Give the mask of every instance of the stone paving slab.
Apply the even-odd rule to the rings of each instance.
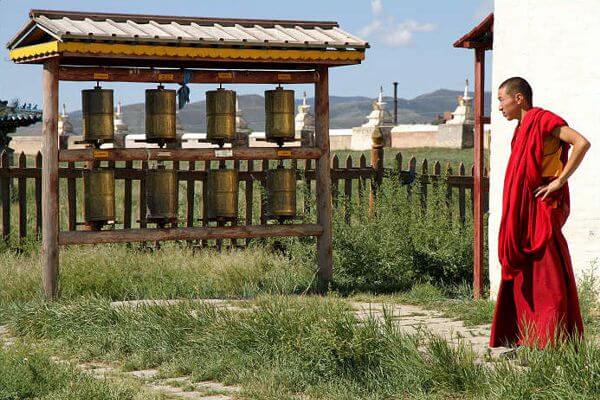
[[[467,343],[481,357],[487,355],[495,357],[509,349],[502,347],[490,349],[488,345],[490,332],[490,324],[465,327],[464,321],[445,317],[441,312],[434,310],[428,310],[418,306],[401,304],[358,302],[349,302],[350,306],[354,309],[357,316],[361,319],[374,318],[381,321],[384,317],[384,307],[388,315],[393,315],[392,319],[402,332],[412,334],[418,331],[422,331],[442,337],[450,343],[457,345],[461,343]]]

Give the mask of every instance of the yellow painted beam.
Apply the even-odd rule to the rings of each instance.
[[[59,41],[53,41],[39,44],[26,46],[14,49],[9,51],[9,56],[12,61],[18,61],[25,58],[36,57],[42,56],[48,54],[57,53],[59,50]]]
[[[18,48],[10,51],[10,60],[18,61],[28,58],[41,56],[52,53],[62,53],[91,54],[111,56],[130,56],[134,58],[138,56],[169,57],[179,57],[205,59],[256,60],[281,61],[290,61],[294,60],[305,61],[343,61],[356,62],[364,59],[364,52],[353,50],[334,50],[328,51],[324,50],[274,49],[248,49],[226,48],[210,48],[175,46],[128,44],[93,43],[75,42],[62,42],[55,41]]]

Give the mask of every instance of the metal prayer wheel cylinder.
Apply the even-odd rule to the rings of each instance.
[[[146,140],[151,141],[171,141],[176,140],[176,91],[165,89],[162,85],[155,89],[147,89],[145,92],[145,122]]]
[[[102,89],[99,85],[92,89],[82,90],[83,137],[83,142],[94,142],[103,141],[108,142],[113,140],[114,136],[114,126],[113,115],[114,111],[113,102],[113,89]]]
[[[115,220],[115,186],[114,171],[105,169],[84,170],[83,180],[84,196],[84,223],[93,225],[104,224]]]
[[[207,140],[214,143],[222,144],[226,142],[231,142],[234,138],[236,134],[236,125],[235,121],[236,113],[236,92],[220,88],[216,90],[206,92],[206,107],[207,129]]]
[[[282,219],[296,217],[296,173],[295,169],[286,169],[281,166],[276,169],[268,170],[266,181],[267,195],[267,211],[268,217]]]
[[[238,175],[236,170],[230,169],[218,169],[216,170],[210,170],[207,175],[206,185],[207,195],[207,204],[206,209],[208,220],[229,220],[237,218],[238,204]]]
[[[266,118],[265,131],[266,141],[275,142],[281,145],[284,141],[293,141],[295,137],[295,125],[294,114],[295,102],[293,90],[288,90],[278,87],[277,89],[265,91],[265,108]]]
[[[176,220],[178,216],[177,182],[177,170],[165,169],[163,165],[155,169],[148,170],[146,178],[146,196],[148,212],[147,219],[153,221],[171,221]]]

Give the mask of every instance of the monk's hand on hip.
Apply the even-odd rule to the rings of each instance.
[[[542,196],[542,200],[546,199],[547,196],[556,191],[560,189],[563,185],[563,184],[559,179],[555,179],[548,184],[547,185],[543,185],[535,189],[534,192],[535,197]]]

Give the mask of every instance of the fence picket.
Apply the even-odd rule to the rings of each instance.
[[[351,213],[352,201],[352,178],[347,178],[344,183],[345,197],[345,207],[344,205],[345,213],[345,223],[350,224]],[[346,162],[346,170],[350,171],[353,167],[353,163],[352,156],[348,155]]]
[[[2,236],[4,241],[8,242],[10,238],[10,230],[11,226],[10,222],[11,194],[11,181],[9,159],[9,155],[7,150],[3,150],[0,159],[0,167],[2,170],[2,174],[0,186],[2,190]]]
[[[19,212],[19,236],[21,243],[27,235],[27,200],[26,196],[27,190],[27,178],[23,176],[18,178],[18,190]],[[18,165],[19,169],[24,169],[27,167],[26,162],[26,157],[23,151],[19,156]]]

